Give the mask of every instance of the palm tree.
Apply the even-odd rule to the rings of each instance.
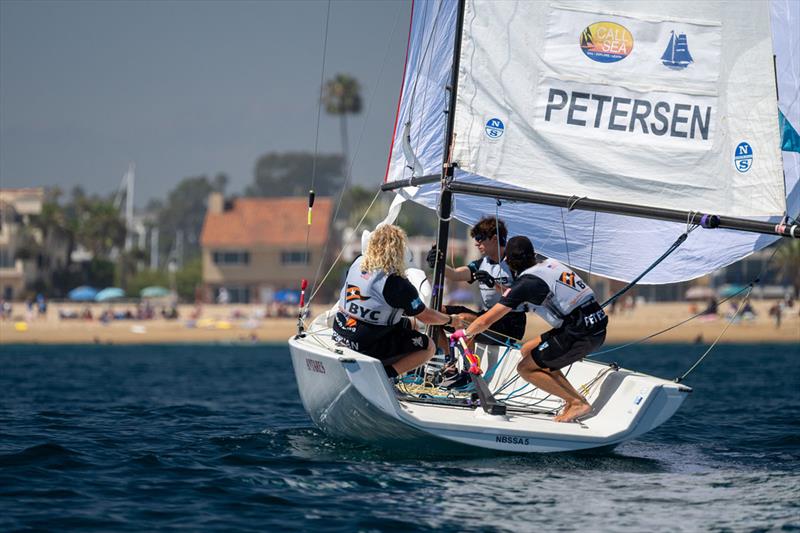
[[[778,246],[780,247],[776,253],[775,257],[776,269],[782,275],[784,279],[792,283],[796,297],[800,292],[800,240],[794,239],[785,239]]]
[[[340,116],[340,130],[342,143],[343,167],[343,174],[346,174],[348,154],[348,140],[346,118],[348,114],[358,114],[362,108],[362,101],[360,93],[360,85],[356,79],[346,74],[337,74],[334,78],[327,81],[324,88],[323,101],[327,113]]]
[[[116,206],[110,200],[92,199],[81,206],[79,218],[78,242],[91,252],[95,258],[107,258],[113,248],[119,249],[124,245],[126,232],[125,222]]]

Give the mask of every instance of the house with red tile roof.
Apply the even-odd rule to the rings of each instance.
[[[212,193],[209,198],[208,207],[201,235],[203,278],[206,300],[227,303],[269,303],[284,296],[286,290],[298,291],[302,279],[306,278],[312,283],[321,258],[324,258],[322,274],[326,272],[331,260],[338,251],[338,241],[331,227],[333,204],[331,198],[317,197],[314,205],[312,224],[307,238],[307,197],[239,198],[227,203],[220,193]]]

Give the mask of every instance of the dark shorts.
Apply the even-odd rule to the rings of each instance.
[[[505,345],[509,340],[512,342],[518,342],[524,337],[526,326],[526,313],[513,311],[508,313],[488,328],[491,330],[476,336],[476,341],[483,344],[496,345]],[[475,311],[465,307],[456,305],[452,306],[444,306],[445,314],[453,314],[468,313],[480,316],[487,311]],[[452,332],[453,328],[444,328]]]
[[[410,353],[426,349],[429,345],[429,338],[425,334],[410,328],[410,323],[407,318],[403,318],[396,326],[376,326],[360,323],[354,328],[343,328],[337,313],[332,334],[334,341],[365,355],[373,357],[382,361],[389,360]]]
[[[542,337],[542,341],[532,352],[532,358],[539,367],[557,370],[569,365],[583,358],[593,352],[604,343],[606,336],[606,330],[576,338],[566,332],[561,327],[544,333]]]

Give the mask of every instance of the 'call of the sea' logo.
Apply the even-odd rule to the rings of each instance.
[[[592,23],[582,31],[580,38],[580,48],[586,56],[595,61],[605,63],[617,62],[628,56],[633,51],[634,40],[630,31],[622,25],[613,22],[604,21]]]

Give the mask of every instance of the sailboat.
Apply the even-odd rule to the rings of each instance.
[[[680,69],[685,68],[694,61],[689,51],[686,34],[682,33],[676,36],[673,30],[671,34],[668,44],[661,58],[663,64],[668,67],[676,69]]]
[[[800,37],[788,21],[800,19],[800,6],[791,2],[732,4],[688,2],[497,2],[481,0],[437,0],[413,3],[404,78],[386,176],[380,188],[396,193],[393,209],[407,200],[430,208],[439,221],[438,248],[446,251],[451,217],[470,224],[489,214],[505,220],[511,235],[529,235],[539,253],[591,273],[619,280],[655,284],[693,279],[737,261],[779,239],[800,237],[797,223],[786,216],[800,210],[800,153],[781,150],[781,136],[800,124],[799,69]],[[515,379],[519,351],[513,347],[477,346],[483,377],[475,380],[476,393],[465,395],[415,395],[389,381],[379,361],[334,344],[329,333],[334,309],[317,317],[288,341],[301,400],[313,423],[332,436],[377,444],[454,450],[462,446],[516,452],[558,452],[615,446],[660,426],[678,410],[692,389],[686,385],[586,358],[564,372],[594,407],[590,415],[573,424],[553,421],[561,401]],[[678,20],[709,68],[681,71],[681,79],[662,67],[660,45]],[[616,35],[629,39],[625,54],[613,63],[586,56],[580,48],[587,27],[603,28],[592,36],[594,45],[613,48]],[[443,261],[433,273],[431,307],[442,304]]]

